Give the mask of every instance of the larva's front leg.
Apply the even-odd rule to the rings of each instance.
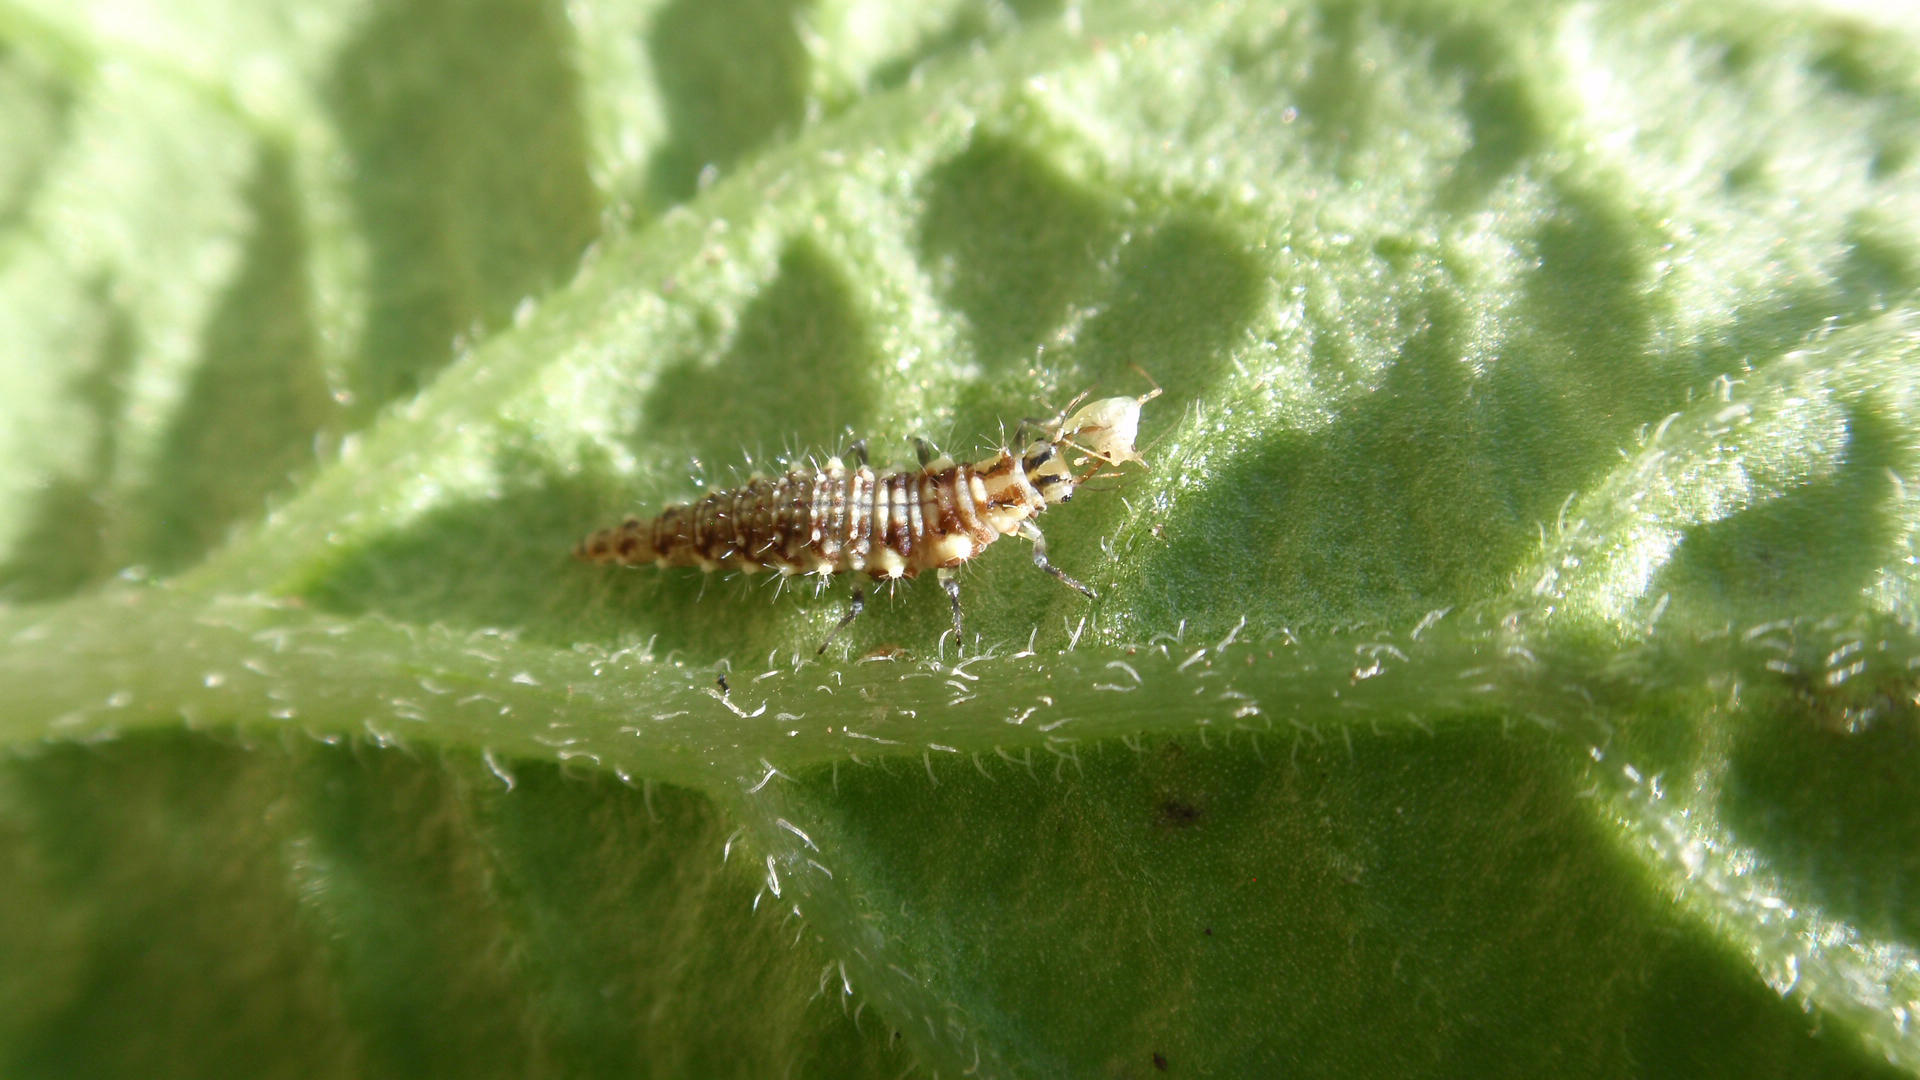
[[[1051,432],[1048,421],[1032,418],[1023,418],[1015,425],[1015,435],[1014,446],[1017,451],[1022,451],[1035,441],[1051,441]]]
[[[950,569],[942,568],[936,571],[936,577],[950,598],[951,603],[957,654],[964,655],[965,643],[961,599],[957,575]]]
[[[823,655],[833,639],[864,611],[864,593],[862,587],[854,586],[851,593],[849,609],[830,631],[816,651],[816,656]]]
[[[1095,591],[1050,563],[1047,557],[1044,537],[1040,529],[1030,520],[1020,522],[1020,533],[1033,543],[1033,556],[1035,564],[1041,569],[1091,599],[1097,598]]]

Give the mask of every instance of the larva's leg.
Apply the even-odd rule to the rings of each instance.
[[[950,598],[957,651],[964,656],[964,641],[963,618],[959,584],[955,573],[950,569],[943,568],[937,571],[937,579]]]
[[[816,655],[822,655],[835,637],[862,613],[864,608],[864,591],[857,586],[852,589],[849,609],[828,634],[816,651]]]
[[[912,440],[914,444],[918,463],[924,469],[939,455],[933,444],[923,437],[915,436]]]
[[[854,441],[847,447],[847,456],[855,463],[856,467],[865,467],[869,465],[869,454],[866,440],[862,438]]]
[[[1021,533],[1034,544],[1033,558],[1039,568],[1091,599],[1096,598],[1096,593],[1089,587],[1051,564],[1047,559],[1044,536],[1038,526],[1030,521],[1023,521],[1020,526]]]

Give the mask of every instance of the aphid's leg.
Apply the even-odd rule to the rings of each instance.
[[[1050,563],[1047,558],[1044,536],[1038,526],[1030,521],[1023,521],[1020,525],[1021,534],[1034,543],[1033,558],[1039,568],[1091,599],[1096,598],[1095,591]]]
[[[832,629],[816,651],[816,655],[822,655],[835,637],[863,612],[865,599],[863,590],[857,586],[852,589],[849,609]]]
[[[963,617],[958,580],[953,570],[942,568],[936,572],[937,579],[950,598],[957,651],[964,656],[964,642]]]
[[[930,441],[920,436],[915,436],[912,440],[914,444],[918,462],[923,470],[938,456],[938,451]]]
[[[857,467],[865,467],[869,465],[869,454],[866,440],[862,438],[851,442],[847,449],[847,457],[853,461]]]

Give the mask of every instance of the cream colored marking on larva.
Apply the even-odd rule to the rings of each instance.
[[[964,644],[958,586],[952,572],[1001,536],[1021,533],[1034,542],[1034,561],[1044,570],[1091,598],[1094,591],[1047,562],[1043,537],[1033,519],[1051,505],[1069,501],[1078,487],[1104,467],[1145,463],[1135,448],[1141,407],[1162,392],[1157,388],[1143,396],[1102,398],[1074,410],[1080,399],[1039,429],[1041,438],[970,464],[938,459],[913,470],[880,475],[867,466],[862,449],[854,469],[835,456],[818,468],[753,480],[738,489],[713,492],[695,503],[669,506],[652,518],[629,517],[622,524],[593,533],[575,548],[578,559],[606,564],[739,569],[827,575],[863,571],[875,579],[912,578],[933,569],[951,598],[956,638]],[[851,609],[834,629],[835,634],[863,610],[863,594],[855,588]]]

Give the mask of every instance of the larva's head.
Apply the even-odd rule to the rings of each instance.
[[[1141,406],[1161,392],[1157,389],[1141,397],[1113,397],[1091,402],[1074,413],[1062,423],[1057,441],[1083,451],[1090,457],[1115,465],[1131,462],[1146,464],[1135,449]]]

